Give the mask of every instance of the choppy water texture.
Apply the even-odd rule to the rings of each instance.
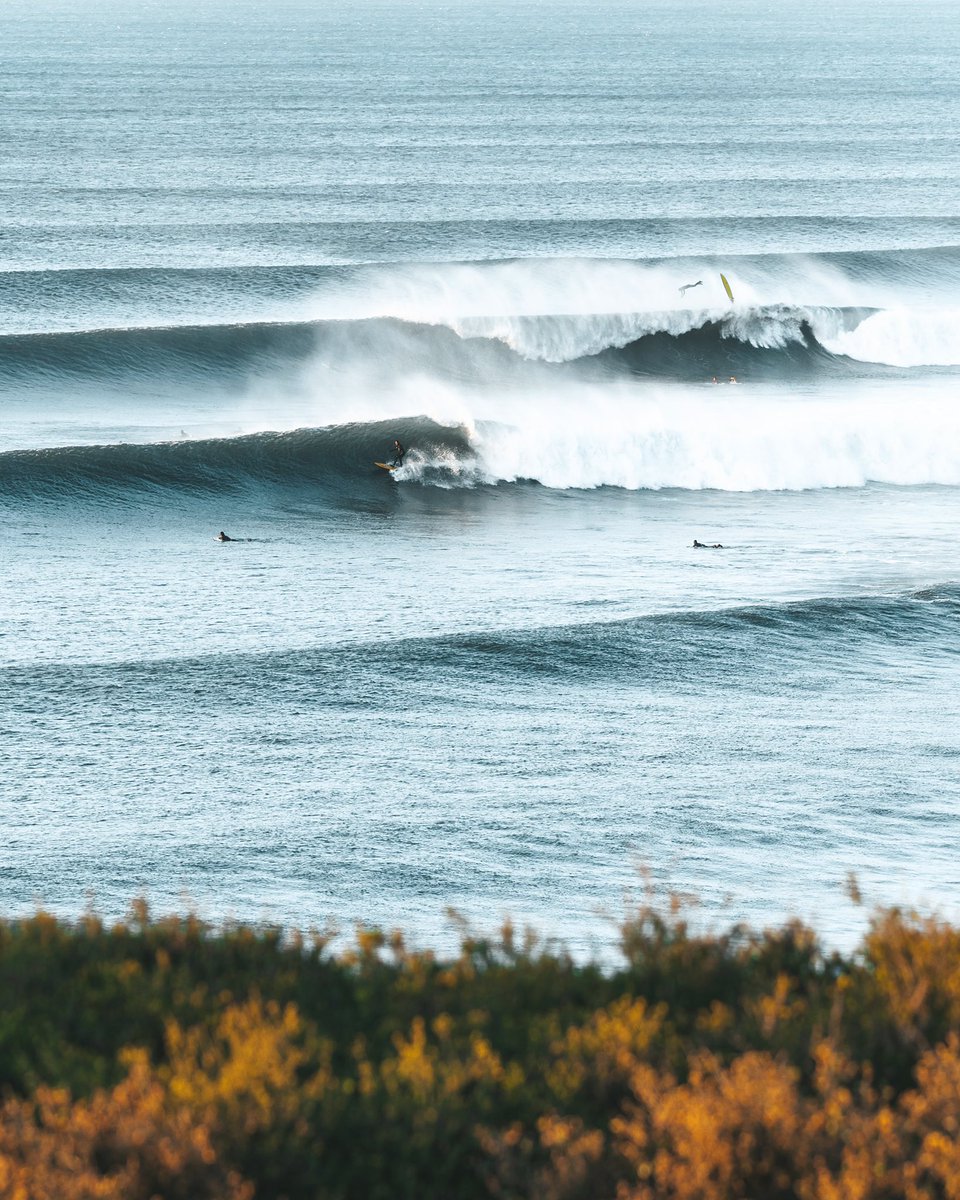
[[[5,568],[0,578],[0,907],[117,912],[139,891],[163,908],[192,899],[204,914],[309,924],[377,920],[443,945],[447,904],[487,924],[510,912],[585,948],[602,948],[641,865],[657,883],[699,895],[708,921],[813,919],[833,941],[850,942],[864,921],[842,895],[851,870],[872,902],[933,904],[957,913],[960,737],[960,76],[960,10],[949,2],[523,4],[112,4],[13,1],[0,45],[0,512]],[[392,476],[374,467],[398,437],[409,451]]]

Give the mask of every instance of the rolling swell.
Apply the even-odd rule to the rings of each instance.
[[[642,616],[625,620],[491,632],[392,639],[389,653],[392,670],[384,672],[384,644],[377,642],[104,664],[43,664],[7,667],[0,671],[0,692],[48,688],[57,698],[73,687],[86,696],[93,685],[122,685],[123,704],[130,705],[133,691],[139,691],[138,704],[164,703],[171,685],[195,690],[219,706],[256,689],[259,708],[276,701],[285,708],[294,699],[312,707],[408,711],[412,690],[440,703],[464,703],[449,685],[459,679],[472,697],[479,683],[488,686],[487,696],[512,690],[520,704],[527,689],[541,698],[545,682],[557,687],[599,684],[631,689],[665,688],[673,695],[679,688],[727,690],[746,680],[751,690],[780,696],[785,688],[821,692],[829,686],[831,669],[846,673],[873,670],[893,656],[898,663],[908,653],[915,671],[927,661],[932,669],[943,668],[945,654],[957,657],[955,632],[960,610],[960,584],[944,583],[919,592],[885,596],[855,596]]]
[[[652,615],[613,622],[437,639],[428,656],[418,651],[410,656],[410,662],[426,660],[492,678],[508,672],[542,682],[548,676],[557,682],[615,678],[624,684],[668,682],[673,688],[681,678],[696,679],[696,685],[728,686],[738,661],[752,673],[769,674],[773,690],[783,686],[783,663],[791,662],[798,684],[822,689],[824,667],[834,658],[848,662],[851,649],[871,658],[911,646],[928,647],[931,661],[941,662],[945,646],[956,658],[956,622],[960,612],[960,584],[943,584],[920,592],[897,595],[814,599],[794,602]]]
[[[261,488],[327,493],[342,490],[347,477],[351,495],[367,483],[381,488],[387,481],[372,463],[397,437],[420,448],[420,453],[463,461],[471,456],[463,431],[441,426],[423,417],[398,421],[355,424],[332,428],[260,433],[240,437],[150,444],[111,444],[0,453],[0,495],[15,500],[33,500],[105,502],[142,497],[154,492],[200,495],[236,493]]]

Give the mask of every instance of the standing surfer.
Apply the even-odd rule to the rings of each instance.
[[[395,467],[402,467],[405,453],[405,451],[399,440],[395,440],[393,444],[393,452],[394,456],[392,465]]]

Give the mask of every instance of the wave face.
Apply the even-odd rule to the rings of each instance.
[[[728,369],[750,370],[754,377],[775,378],[855,370],[851,361],[831,352],[824,343],[828,338],[855,340],[859,323],[871,314],[858,310],[810,310],[780,306],[745,310],[723,318],[708,312],[615,313],[458,319],[447,326],[379,318],[342,322],[200,326],[4,336],[0,341],[0,378],[12,381],[85,377],[97,379],[168,376],[173,382],[282,377],[315,363],[338,369],[327,360],[347,357],[349,367],[365,357],[378,359],[381,369],[426,371],[454,378],[471,378],[478,368],[501,373],[523,370],[520,362],[596,365],[637,375],[700,382]]]
[[[134,497],[138,493],[199,495],[222,494],[266,487],[292,491],[343,490],[345,479],[369,484],[382,482],[382,473],[374,467],[371,447],[388,447],[393,436],[420,446],[406,472],[406,478],[452,477],[472,457],[466,436],[422,418],[404,421],[343,426],[331,429],[262,433],[239,437],[163,443],[80,446],[15,451],[0,455],[0,494],[8,497],[100,501]]]
[[[960,467],[950,449],[960,432],[953,395],[960,366],[960,250],[933,250],[627,261],[541,260],[362,267],[100,272],[9,272],[1,277],[7,333],[0,333],[0,374],[14,415],[0,460],[0,494],[22,497],[226,491],[258,486],[339,490],[371,486],[371,465],[398,436],[412,452],[393,482],[458,486],[533,481],[555,488],[797,489],[860,485],[866,482],[959,484]],[[47,329],[9,328],[18,296],[37,285]],[[88,398],[75,446],[36,440],[39,422],[67,433],[80,391]],[[200,310],[219,287],[222,320],[182,323],[175,315]],[[124,408],[123,434],[95,416],[98,402]],[[122,300],[129,310],[126,326],[97,325]],[[169,321],[140,324],[154,305]],[[735,293],[731,304],[720,283],[721,266]],[[103,287],[114,299],[93,301]]]

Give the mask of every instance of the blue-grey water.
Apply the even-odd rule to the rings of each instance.
[[[960,8],[951,0],[687,0],[349,3],[6,0],[0,49],[0,911],[119,912],[139,893],[159,907],[299,925],[367,921],[406,928],[421,944],[449,945],[448,905],[489,928],[508,913],[583,948],[607,945],[626,894],[643,880],[698,896],[706,921],[810,919],[835,943],[852,942],[866,919],[843,893],[853,871],[869,901],[960,910]],[[396,437],[408,448],[399,471],[377,469]]]

